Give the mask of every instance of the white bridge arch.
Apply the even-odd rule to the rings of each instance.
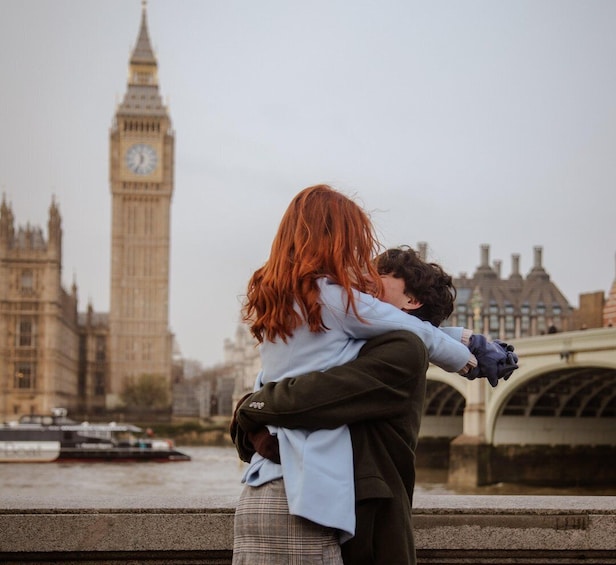
[[[520,358],[520,367],[508,381],[502,381],[493,389],[485,379],[468,381],[456,374],[447,373],[434,366],[429,368],[426,407],[421,432],[422,437],[453,437],[463,435],[487,444],[555,444],[616,445],[616,327],[552,334],[512,341]]]

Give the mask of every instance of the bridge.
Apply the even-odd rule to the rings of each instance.
[[[449,457],[450,482],[462,484],[484,484],[506,480],[514,482],[553,482],[560,475],[562,484],[596,484],[616,482],[616,453],[616,328],[597,329],[551,334],[512,341],[520,358],[520,366],[508,381],[502,381],[493,389],[485,379],[469,381],[431,366],[428,372],[427,394],[420,438],[452,438]],[[518,466],[521,472],[511,473]]]

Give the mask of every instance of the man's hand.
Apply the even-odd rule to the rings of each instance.
[[[269,430],[264,426],[253,432],[248,432],[247,435],[254,448],[261,456],[274,462],[280,464],[281,460],[280,459],[279,446],[277,437],[269,433]]]
[[[511,375],[518,367],[518,356],[514,352],[514,346],[501,341],[496,339],[492,342],[497,344],[504,350],[506,355],[506,359],[505,363],[499,366],[499,372],[498,379],[502,378],[504,381],[508,380]]]
[[[276,463],[280,463],[280,458],[278,441],[276,437],[270,434],[268,429],[264,426],[259,428],[255,431],[250,432],[246,432],[238,425],[237,416],[240,406],[254,393],[247,393],[238,402],[233,414],[229,430],[231,438],[235,445],[241,460],[248,462],[255,451],[265,458],[270,460]]]
[[[466,376],[470,381],[480,377],[486,377],[491,385],[496,388],[499,379],[507,380],[518,366],[518,357],[514,352],[513,346],[504,342],[497,340],[490,342],[485,336],[478,334],[473,334],[470,339],[469,348],[471,352],[477,358],[478,366],[470,371]]]

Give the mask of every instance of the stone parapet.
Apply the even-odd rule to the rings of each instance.
[[[233,514],[236,500],[212,497],[170,498],[136,497],[79,499],[25,498],[3,493],[0,515],[0,562],[8,564],[68,563],[118,565],[145,563],[152,565],[181,564],[221,565],[231,563]],[[616,565],[616,497],[506,496],[477,496],[421,495],[415,500],[414,521],[419,564],[491,564],[495,563],[560,564],[578,563]]]

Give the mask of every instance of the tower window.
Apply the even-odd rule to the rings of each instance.
[[[35,386],[35,367],[33,363],[21,362],[15,364],[14,381],[14,388],[19,389],[33,389]]]
[[[94,392],[95,396],[104,396],[105,392],[105,376],[103,372],[97,371],[94,375]]]
[[[151,342],[148,340],[144,342],[144,345],[142,353],[142,359],[145,361],[151,361],[152,359],[152,346]]]
[[[17,347],[31,347],[35,345],[34,334],[34,323],[31,318],[22,318],[18,321],[17,328]]]
[[[106,342],[104,336],[96,336],[95,347],[95,360],[98,362],[104,362],[106,358]]]
[[[24,269],[21,274],[21,290],[27,292],[31,292],[34,286],[34,282],[33,271],[30,269]]]
[[[145,233],[149,235],[153,233],[154,217],[154,212],[152,202],[146,204],[144,211],[144,229]]]
[[[153,77],[151,73],[141,72],[136,71],[133,76],[134,78],[134,82],[138,84],[151,84],[153,81]]]
[[[490,332],[498,333],[499,329],[499,310],[497,305],[493,300],[489,307],[489,328]]]

